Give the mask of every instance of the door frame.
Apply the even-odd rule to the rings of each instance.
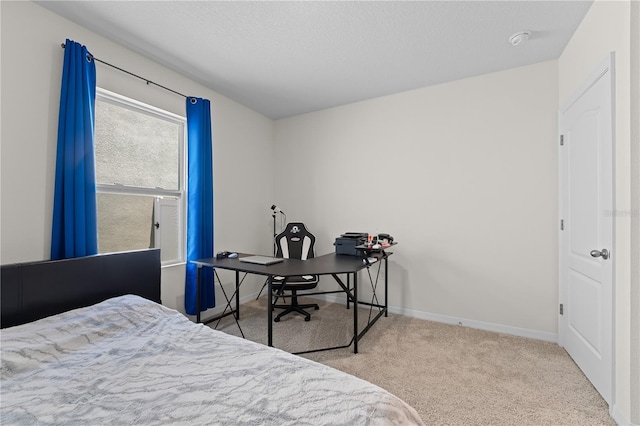
[[[612,254],[610,258],[611,264],[611,338],[610,359],[611,385],[610,401],[606,401],[609,405],[609,414],[613,413],[616,399],[615,389],[616,379],[615,323],[616,303],[616,277],[615,270],[616,262],[615,239],[616,225],[615,204],[615,119],[616,115],[615,106],[615,52],[610,52],[588,77],[571,95],[562,105],[558,112],[558,141],[560,141],[563,130],[562,125],[563,112],[567,111],[581,96],[605,74],[609,71],[611,99],[611,145],[610,150],[612,193],[612,208],[611,215],[612,237],[610,250]],[[567,303],[564,298],[567,293],[567,278],[565,274],[566,261],[564,249],[564,235],[561,229],[558,234],[559,260],[559,304]],[[565,207],[564,190],[564,175],[565,171],[563,146],[558,142],[559,195],[559,228],[564,216]],[[558,344],[564,348],[566,317],[561,314],[559,305],[558,313]]]

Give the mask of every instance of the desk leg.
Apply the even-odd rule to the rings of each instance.
[[[350,274],[347,274],[347,290],[351,289],[350,288]],[[350,301],[348,297],[347,298],[347,309],[350,309]]]
[[[384,268],[385,266],[385,300],[384,304],[385,308],[385,317],[388,317],[388,256],[385,256],[384,259],[385,263]]]
[[[201,273],[202,265],[197,264],[196,283],[196,307],[197,311],[196,318],[196,323],[200,323],[201,321],[201,316],[200,307],[201,305],[200,300],[201,294],[200,296],[201,286]]]
[[[272,341],[272,324],[273,318],[272,309],[273,311],[272,302],[272,284],[273,276],[269,276],[267,281],[267,285],[268,307],[267,305],[268,311],[268,346],[273,346]]]
[[[353,291],[354,299],[353,303],[354,321],[354,353],[358,353],[358,338],[359,340],[358,333],[358,296],[357,292],[358,284],[357,272],[354,272],[353,287]]]
[[[239,279],[239,271],[235,271],[236,291],[235,295],[236,309],[235,315],[237,321],[238,320],[240,319],[239,311],[240,313],[239,293],[240,282]]]

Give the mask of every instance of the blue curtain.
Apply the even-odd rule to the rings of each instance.
[[[190,261],[202,258],[209,258],[213,256],[213,167],[210,101],[200,98],[188,97],[186,101],[188,157],[187,229],[187,256],[185,298],[185,309],[188,314],[194,315],[198,312],[196,288],[200,284],[200,312],[215,306],[214,280],[212,268],[201,268],[201,283],[196,281],[197,267]]]
[[[51,249],[51,260],[91,255],[97,253],[97,235],[96,190],[94,147],[95,102],[96,92],[96,75],[95,62],[86,47],[66,39],[64,58],[59,115],[56,166]]]

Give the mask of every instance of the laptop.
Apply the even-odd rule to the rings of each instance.
[[[278,258],[266,256],[261,256],[255,255],[253,256],[242,257],[238,259],[241,262],[251,263],[263,265],[270,265],[276,263],[282,262],[284,258]]]

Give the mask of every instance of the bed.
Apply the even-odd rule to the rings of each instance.
[[[414,409],[390,393],[370,383],[327,366],[276,349],[232,336],[192,322],[182,314],[160,304],[160,258],[157,249],[50,262],[2,266],[2,350],[0,417],[3,424],[191,424],[298,425],[423,424]],[[78,294],[64,296],[61,291],[82,288]]]

